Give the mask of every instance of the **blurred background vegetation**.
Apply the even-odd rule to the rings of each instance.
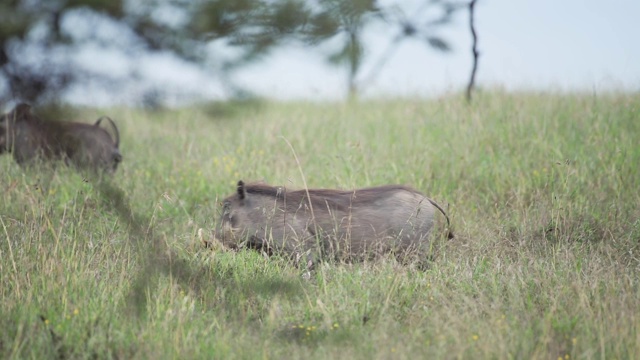
[[[345,85],[350,96],[354,96],[376,76],[402,41],[420,41],[435,51],[448,51],[452,48],[441,34],[457,13],[466,8],[467,2],[425,0],[416,11],[408,15],[402,7],[402,1],[388,1],[383,5],[374,0],[151,0],[142,2],[121,0],[10,0],[0,3],[0,103],[26,101],[40,105],[58,101],[67,90],[80,82],[89,82],[106,92],[115,92],[134,82],[140,82],[140,74],[133,70],[128,73],[107,70],[112,66],[106,56],[101,64],[86,64],[74,58],[80,52],[90,50],[100,54],[116,51],[130,58],[138,58],[143,54],[170,56],[213,73],[224,82],[228,98],[242,98],[251,94],[234,83],[234,70],[263,59],[286,44],[309,48],[346,73]],[[367,74],[362,74],[361,64],[368,53],[363,37],[375,29],[397,34]],[[161,106],[168,92],[177,90],[150,85],[138,92],[137,102],[149,107]]]

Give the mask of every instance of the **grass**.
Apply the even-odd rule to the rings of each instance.
[[[83,110],[89,120],[107,112],[120,125],[124,162],[111,183],[85,182],[82,175],[63,167],[53,171],[20,168],[7,156],[0,157],[0,299],[0,358],[350,358],[368,359],[451,358],[627,359],[640,355],[640,145],[640,96],[636,94],[570,94],[481,92],[471,107],[455,96],[436,100],[392,100],[349,104],[261,103],[226,114],[206,106],[155,113],[125,109]],[[232,193],[237,180],[260,180],[302,189],[301,169],[310,187],[350,188],[389,183],[410,184],[442,203],[451,215],[456,239],[438,241],[438,256],[424,273],[389,259],[357,264],[323,263],[308,281],[286,260],[249,251],[203,250],[201,239],[210,237],[218,216],[218,200]],[[287,142],[291,143],[301,164],[299,168]]]

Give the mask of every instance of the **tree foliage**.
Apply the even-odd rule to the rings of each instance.
[[[3,3],[0,15],[0,78],[4,83],[4,90],[0,95],[0,99],[17,98],[30,101],[48,101],[56,99],[67,86],[75,81],[79,81],[93,75],[78,67],[70,61],[70,56],[82,46],[92,42],[100,46],[114,45],[119,46],[141,46],[151,51],[165,49],[180,52],[179,42],[172,40],[170,27],[152,19],[150,14],[128,5],[125,1],[119,0],[30,0],[15,0]],[[120,30],[110,34],[104,34],[94,28],[101,24]],[[129,41],[122,41],[121,36],[127,37]]]
[[[107,88],[114,80],[111,75],[78,66],[69,58],[84,46],[92,44],[99,49],[116,48],[132,57],[141,52],[172,54],[192,64],[207,65],[213,57],[225,64],[221,71],[231,71],[236,67],[261,58],[283,44],[296,44],[311,47],[330,42],[335,45],[326,55],[326,60],[347,70],[349,91],[355,93],[357,89],[356,78],[360,72],[363,61],[368,54],[363,36],[374,23],[382,24],[398,34],[397,39],[420,38],[435,50],[446,51],[451,48],[433,29],[448,23],[459,4],[447,1],[427,0],[424,6],[442,8],[441,15],[433,19],[410,19],[396,6],[383,8],[374,0],[149,0],[145,1],[121,0],[10,0],[0,3],[0,102],[10,99],[47,102],[56,99],[69,85],[89,79],[99,79]],[[210,44],[219,43],[236,50],[234,56],[222,59],[226,55],[210,52]]]

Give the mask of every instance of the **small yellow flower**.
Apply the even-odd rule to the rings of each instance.
[[[74,315],[78,315],[79,314],[79,310],[77,308],[75,309],[74,309],[73,313]]]
[[[577,341],[577,338],[573,337],[575,338],[572,338],[572,344],[575,345],[576,345]]]
[[[478,335],[474,334],[472,337],[473,340],[476,341],[480,338],[479,337]]]
[[[568,355],[567,353],[564,358],[566,360],[568,360],[570,357],[569,353]]]
[[[391,352],[395,352],[396,350],[396,348],[394,347],[392,347]]]
[[[47,326],[49,324],[49,320],[47,319],[45,319],[44,322]]]
[[[338,323],[334,323],[333,326],[333,328],[339,328],[339,324]]]

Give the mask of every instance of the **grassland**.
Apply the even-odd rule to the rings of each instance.
[[[383,359],[446,358],[545,359],[638,358],[640,351],[640,96],[636,94],[516,94],[483,92],[470,107],[456,96],[437,100],[394,100],[347,104],[267,103],[233,108],[206,106],[163,112],[145,112],[125,109],[83,110],[89,120],[108,112],[121,127],[124,162],[111,183],[88,182],[72,170],[21,169],[7,156],[0,157],[0,358],[306,358]],[[217,200],[231,193],[237,180],[258,180],[300,188],[305,186],[347,188],[389,183],[410,184],[444,204],[450,213],[457,238],[437,241],[437,257],[426,272],[402,266],[390,259],[356,264],[323,263],[308,281],[301,277],[301,271],[279,257],[266,258],[254,251],[203,250],[200,239],[210,237],[218,215]]]

